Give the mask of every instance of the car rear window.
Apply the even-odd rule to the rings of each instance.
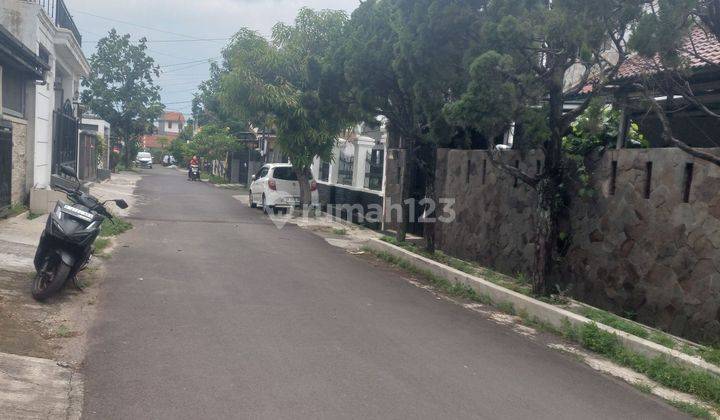
[[[279,167],[274,169],[273,177],[280,180],[297,181],[297,177],[295,172],[294,172],[293,168],[289,167]]]
[[[147,152],[141,152],[139,153],[138,154],[138,158],[150,158],[151,156],[151,154]]]

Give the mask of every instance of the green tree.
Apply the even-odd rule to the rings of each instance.
[[[692,156],[720,166],[720,157],[712,153],[690,146],[687,139],[681,138],[677,133],[672,122],[672,116],[680,112],[695,112],[709,119],[720,119],[717,101],[703,97],[706,93],[705,89],[695,89],[692,83],[697,71],[690,66],[692,62],[705,64],[701,72],[710,69],[716,71],[720,68],[711,50],[701,48],[696,44],[703,43],[719,44],[720,31],[720,0],[668,0],[656,2],[649,2],[641,19],[630,39],[629,46],[643,57],[646,72],[640,77],[630,81],[643,100],[647,108],[657,117],[661,127],[665,146],[677,147]],[[714,136],[705,136],[719,146],[720,144]],[[656,97],[663,97],[665,101],[659,102]]]
[[[626,37],[642,12],[643,1],[611,0],[567,0],[548,2],[544,0],[493,0],[488,2],[482,24],[478,26],[482,44],[479,52],[470,66],[471,82],[461,99],[446,107],[447,117],[454,123],[476,129],[492,142],[488,155],[491,162],[525,183],[537,192],[535,261],[532,275],[534,292],[545,295],[552,287],[555,265],[566,238],[559,230],[559,221],[570,202],[567,153],[563,148],[563,140],[572,130],[572,125],[594,101],[627,58]],[[532,133],[537,142],[528,146],[539,147],[545,154],[541,174],[531,175],[503,162],[494,149],[494,141],[509,129],[515,121],[522,123],[526,133]],[[567,112],[564,107],[568,99],[582,91],[586,93],[584,102]]]
[[[208,125],[195,135],[190,143],[188,143],[186,152],[188,152],[186,159],[194,155],[210,161],[227,161],[229,154],[239,151],[245,147],[240,141],[231,134],[229,128],[223,128],[213,125]]]
[[[155,65],[153,58],[147,55],[146,38],[141,38],[137,44],[132,43],[129,34],[121,36],[113,29],[97,43],[97,50],[90,58],[91,73],[82,83],[83,88],[82,101],[92,112],[111,124],[114,135],[124,143],[124,164],[129,165],[139,147],[138,142],[141,135],[151,132],[152,122],[160,116],[164,107],[160,102],[160,89],[155,83],[155,78],[159,76],[159,67]]]
[[[255,127],[272,127],[276,133],[279,148],[290,158],[300,183],[301,191],[301,204],[310,204],[310,166],[316,156],[328,161],[337,136],[347,124],[346,115],[332,94],[331,79],[324,70],[335,42],[341,39],[343,26],[347,18],[343,12],[327,10],[318,12],[305,8],[300,10],[293,25],[278,24],[274,27],[271,42],[245,28],[237,34],[226,50],[229,71],[221,77],[221,103],[235,118],[253,123]]]
[[[336,57],[337,65],[343,66],[349,88],[351,109],[368,119],[383,114],[389,121],[390,146],[404,148],[406,153],[402,192],[402,201],[412,198],[434,197],[434,181],[436,150],[438,146],[465,146],[466,129],[448,124],[443,112],[444,106],[460,97],[465,91],[469,78],[466,65],[477,45],[478,38],[474,30],[482,18],[481,12],[486,0],[461,0],[449,2],[442,0],[371,0],[362,3],[353,13],[347,26],[344,46]],[[434,251],[434,223],[425,223],[426,244],[429,251]],[[398,227],[397,238],[404,241],[408,220],[404,218]],[[425,179],[424,191],[416,191],[412,189],[416,176]],[[405,215],[410,214],[409,204],[405,204]]]
[[[369,0],[364,2],[353,12],[344,32],[344,42],[334,54],[334,62],[328,65],[341,68],[332,72],[343,72],[348,86],[347,108],[361,119],[371,121],[378,115],[386,116],[390,147],[405,148],[406,158],[401,190],[405,216],[410,214],[409,200],[411,193],[412,181],[415,176],[417,146],[422,136],[422,128],[413,107],[413,93],[407,83],[401,83],[398,76],[402,71],[395,62],[398,34],[393,25],[392,16],[396,12],[395,5],[392,1]],[[404,217],[398,222],[397,239],[404,242],[408,226],[408,217]]]
[[[183,166],[189,161],[192,156],[188,144],[185,140],[178,138],[173,139],[170,145],[168,151],[170,155],[174,157],[178,165]]]
[[[481,11],[488,0],[393,0],[392,26],[397,35],[393,65],[398,83],[402,90],[411,94],[414,118],[420,129],[419,146],[414,157],[425,181],[425,196],[431,198],[434,203],[438,202],[435,192],[435,173],[438,147],[463,147],[468,145],[468,133],[460,127],[449,124],[443,110],[446,105],[459,99],[466,89],[469,81],[467,64],[477,50],[479,38],[473,31],[482,21]],[[423,223],[427,250],[431,252],[435,251],[434,234],[434,223]],[[434,219],[436,214],[428,214],[429,218]]]

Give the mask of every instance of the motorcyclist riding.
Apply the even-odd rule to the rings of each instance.
[[[199,168],[199,160],[197,156],[193,156],[189,163],[188,168],[188,179],[192,179],[192,166],[198,166]]]

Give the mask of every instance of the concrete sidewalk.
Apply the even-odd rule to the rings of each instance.
[[[33,260],[38,241],[45,226],[47,215],[43,215],[31,220],[26,212],[13,218],[0,221],[0,419],[80,419],[83,393],[82,376],[76,371],[84,356],[84,332],[90,324],[95,307],[96,289],[90,289],[83,294],[69,287],[59,296],[46,303],[35,302],[30,295],[30,276],[34,271]],[[90,193],[101,200],[114,199],[125,199],[131,207],[122,211],[113,204],[107,206],[117,215],[126,216],[139,200],[133,192],[141,176],[133,173],[113,174],[112,180],[92,186]]]
[[[34,219],[30,220],[27,212],[6,220],[0,220],[0,268],[10,271],[25,273],[34,270],[32,262],[37,245],[47,219],[47,215],[42,215]],[[134,173],[124,172],[119,174],[114,174],[111,180],[100,184],[96,184],[92,186],[90,193],[101,200],[118,199],[123,199],[127,201],[130,207],[124,210],[117,208],[112,202],[106,206],[114,213],[120,216],[127,216],[138,202],[138,198],[133,192],[141,176]]]
[[[83,384],[79,374],[68,368],[60,366],[55,361],[43,359],[0,353],[0,417],[7,419],[65,419],[72,420],[81,418]]]

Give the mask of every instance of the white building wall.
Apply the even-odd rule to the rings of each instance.
[[[61,77],[62,96],[72,101],[75,92],[79,91],[80,79],[88,68],[87,62],[75,40],[68,36],[69,30],[58,29],[38,4],[16,0],[0,0],[0,23],[34,53],[39,54],[41,45],[49,54],[49,62],[50,70],[46,72],[46,84],[38,82],[29,89],[25,117],[28,122],[28,135],[32,140],[32,156],[27,158],[32,162],[32,186],[37,189],[49,189],[51,178],[53,123],[53,111],[61,105],[56,102],[55,82]],[[62,62],[56,49],[56,42],[65,44],[67,49],[74,51],[74,62]],[[71,46],[67,46],[67,38],[71,38]]]

